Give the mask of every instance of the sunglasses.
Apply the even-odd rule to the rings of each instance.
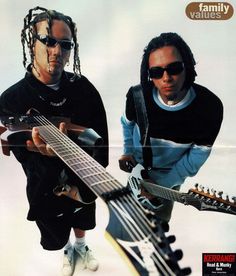
[[[166,66],[168,67],[163,68],[158,66],[149,68],[149,74],[150,78],[158,79],[162,78],[165,71],[169,74],[167,75],[177,75],[181,73],[184,69],[184,63],[179,61],[177,61],[172,63],[171,63]]]
[[[58,40],[47,35],[41,35],[35,34],[34,37],[40,41],[42,43],[48,47],[55,47],[59,44],[60,45],[62,49],[69,51],[70,50],[74,47],[74,43],[72,41],[66,40]]]

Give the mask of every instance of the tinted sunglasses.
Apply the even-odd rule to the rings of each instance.
[[[56,47],[57,43],[58,44],[60,45],[62,49],[70,51],[68,50],[71,50],[73,48],[74,44],[72,41],[68,40],[58,40],[47,35],[41,35],[35,34],[34,37],[40,41],[42,43],[48,47]]]
[[[167,75],[177,75],[181,73],[184,69],[184,63],[179,61],[168,64],[166,68],[160,67],[158,66],[149,68],[149,74],[150,78],[158,79],[162,78],[165,71],[169,74]]]

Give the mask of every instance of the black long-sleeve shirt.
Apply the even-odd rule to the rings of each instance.
[[[102,138],[104,143],[96,156],[97,161],[105,167],[108,165],[108,135],[106,115],[105,110],[100,95],[93,85],[83,76],[72,81],[70,81],[72,74],[64,71],[60,84],[60,88],[56,91],[48,87],[39,81],[30,73],[26,73],[25,77],[2,93],[0,97],[0,116],[11,115],[25,115],[29,109],[35,108],[41,115],[50,116],[58,116],[70,118],[71,123],[94,129]],[[41,155],[40,153],[29,152],[25,147],[14,147],[13,152],[18,161],[21,163],[27,178],[27,196],[29,201],[30,209],[28,215],[28,220],[34,220],[42,216],[49,215],[53,215],[59,212],[64,212],[74,208],[77,203],[66,197],[58,197],[53,194],[53,188],[58,185],[62,170],[65,169],[69,178],[68,183],[75,183],[80,181],[76,175],[58,158],[53,158]]]

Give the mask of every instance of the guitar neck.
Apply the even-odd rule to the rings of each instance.
[[[77,176],[96,194],[104,199],[104,195],[115,189],[124,187],[113,177],[108,173],[102,165],[101,165],[88,154],[68,137],[57,128],[49,122],[50,123],[38,127],[41,138],[45,141],[62,160],[68,167],[72,169]],[[41,115],[40,118],[41,121]]]
[[[208,191],[206,193],[202,190],[194,189],[190,189],[188,193],[183,193],[167,188],[156,185],[156,184],[145,181],[141,181],[142,186],[150,193],[155,196],[163,198],[170,200],[179,202],[186,205],[191,205],[201,211],[215,211],[230,214],[236,215],[236,206],[235,199],[232,203],[229,198],[223,199],[221,195],[221,197],[217,197],[215,194],[211,195]]]
[[[145,181],[141,181],[142,185],[147,191],[153,195],[155,195],[168,200],[175,201],[182,203],[184,203],[184,198],[188,195],[172,189],[171,189],[161,186],[156,185],[152,183]]]

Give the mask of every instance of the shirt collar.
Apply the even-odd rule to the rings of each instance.
[[[167,110],[168,111],[175,111],[180,110],[184,108],[190,104],[194,99],[196,96],[196,94],[193,88],[191,86],[190,88],[187,92],[185,96],[181,101],[176,104],[172,105],[168,105],[165,103],[164,102],[161,97],[158,90],[154,87],[153,87],[152,91],[153,95],[153,98],[156,104],[163,109]]]

